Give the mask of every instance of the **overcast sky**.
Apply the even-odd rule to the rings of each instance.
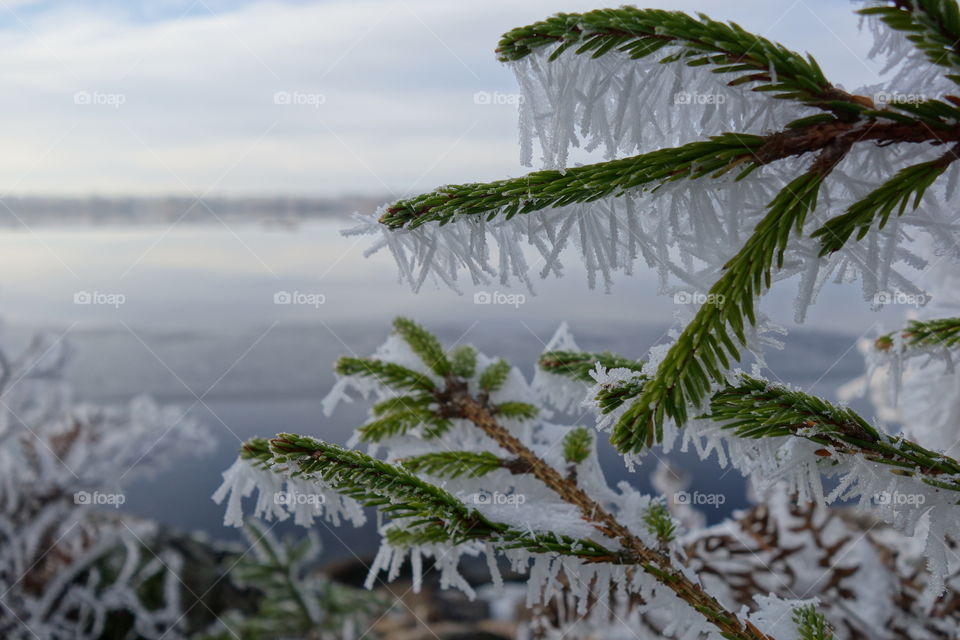
[[[237,195],[260,194],[334,195],[349,192],[401,194],[426,190],[443,183],[504,177],[525,171],[518,163],[515,105],[474,103],[476,91],[510,93],[516,87],[511,73],[494,58],[493,50],[502,31],[563,11],[580,11],[619,3],[566,0],[352,0],[321,2],[228,2],[224,0],[116,0],[56,1],[0,0],[0,96],[0,140],[0,194],[186,194]],[[734,2],[652,2],[662,7],[708,11],[798,49],[814,52],[832,79],[849,87],[876,81],[876,65],[865,61],[868,37],[858,32],[852,4],[835,0],[746,0]]]

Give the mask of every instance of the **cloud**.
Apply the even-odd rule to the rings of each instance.
[[[508,104],[475,105],[475,91],[512,91],[512,75],[495,60],[492,50],[501,32],[559,11],[587,10],[608,3],[548,0],[474,2],[347,0],[315,3],[254,2],[231,5],[217,3],[27,3],[11,7],[0,23],[0,47],[7,69],[0,80],[4,97],[0,129],[6,152],[0,158],[0,182],[12,193],[103,194],[209,192],[216,194],[288,193],[326,195],[352,191],[405,193],[447,182],[495,178],[524,171],[517,162],[515,106]],[[703,1],[671,3],[671,9],[704,9],[818,54],[828,71],[849,85],[859,78],[872,83],[872,66],[861,61],[866,44],[854,34],[856,21],[847,5],[823,2],[762,2],[755,0],[732,7]],[[289,102],[277,101],[277,93],[290,95]]]

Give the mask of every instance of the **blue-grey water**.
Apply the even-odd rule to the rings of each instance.
[[[503,286],[464,287],[464,295],[428,285],[417,295],[399,281],[390,256],[361,257],[370,240],[339,237],[338,230],[350,224],[347,218],[310,223],[296,229],[230,224],[49,227],[0,231],[0,306],[9,344],[22,343],[31,332],[43,329],[65,337],[74,348],[67,374],[81,400],[120,403],[141,392],[188,408],[208,426],[216,447],[210,455],[173,460],[169,469],[150,479],[140,479],[128,488],[125,509],[182,529],[203,531],[215,538],[232,538],[237,532],[222,527],[222,509],[209,500],[242,439],[284,431],[302,432],[342,443],[366,415],[362,403],[342,406],[331,419],[323,418],[319,403],[333,382],[332,363],[341,354],[367,354],[383,340],[395,315],[410,315],[438,332],[444,340],[471,343],[489,353],[507,356],[527,372],[562,319],[569,322],[582,347],[639,357],[664,338],[676,309],[671,299],[658,295],[653,273],[618,279],[610,293],[588,290],[582,270],[571,255],[565,280],[537,283],[537,294],[518,307],[474,304],[472,294],[478,289],[507,291]],[[862,362],[854,343],[877,320],[850,285],[828,288],[805,328],[792,327],[791,295],[796,284],[784,282],[768,295],[763,309],[792,330],[785,351],[769,353],[770,376],[832,398],[836,387],[862,372]],[[671,456],[694,475],[694,489],[725,492],[729,498],[723,509],[707,515],[714,521],[746,503],[741,477],[689,456]],[[369,553],[377,536],[369,530],[324,531],[329,556]],[[650,467],[631,474],[609,449],[604,454],[611,482],[623,479],[648,489]],[[323,305],[275,305],[273,296],[281,291],[323,295]],[[123,295],[123,304],[75,304],[76,293]]]

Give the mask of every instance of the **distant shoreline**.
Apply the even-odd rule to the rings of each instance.
[[[215,197],[169,196],[145,197],[61,197],[27,196],[3,198],[0,204],[0,228],[12,228],[37,225],[80,224],[93,226],[114,224],[177,223],[192,224],[225,221],[244,221],[288,226],[307,221],[343,217],[355,211],[372,213],[378,206],[390,200],[390,196],[346,195],[338,197],[298,197],[276,196],[250,197]]]

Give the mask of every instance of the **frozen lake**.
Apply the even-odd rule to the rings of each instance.
[[[80,400],[120,403],[141,392],[188,408],[207,424],[217,444],[212,455],[176,461],[168,472],[129,488],[125,509],[181,528],[202,530],[217,538],[236,535],[222,526],[222,510],[208,499],[243,438],[285,431],[301,432],[342,443],[366,415],[363,405],[344,406],[330,419],[323,418],[319,403],[334,380],[330,368],[340,354],[367,354],[383,340],[395,315],[410,315],[439,333],[444,340],[472,343],[488,353],[508,356],[530,374],[535,359],[562,319],[568,321],[583,348],[639,357],[664,337],[676,308],[671,299],[657,295],[657,284],[651,272],[618,280],[610,293],[588,290],[582,269],[570,258],[565,280],[537,283],[537,296],[527,295],[519,307],[473,304],[475,290],[506,291],[503,287],[465,287],[464,294],[428,286],[418,295],[398,281],[392,259],[385,254],[362,258],[370,239],[341,238],[337,231],[351,223],[346,217],[290,229],[235,224],[53,227],[0,231],[0,303],[9,345],[23,342],[32,331],[47,330],[69,342],[75,351],[67,372]],[[805,329],[793,330],[791,299],[795,284],[780,283],[764,302],[764,310],[792,329],[785,351],[769,354],[770,376],[831,398],[835,387],[860,373],[862,366],[850,325],[868,329],[875,320],[853,287],[837,286],[827,290]],[[682,457],[698,486],[744,495],[740,476]],[[343,530],[324,534],[331,556],[347,553],[339,538],[349,539],[353,551],[369,551],[376,534]],[[611,480],[625,479],[647,488],[650,468],[630,475],[608,451]],[[276,294],[295,291],[303,302],[323,300],[323,304],[274,304]],[[745,503],[732,499],[712,520]]]

